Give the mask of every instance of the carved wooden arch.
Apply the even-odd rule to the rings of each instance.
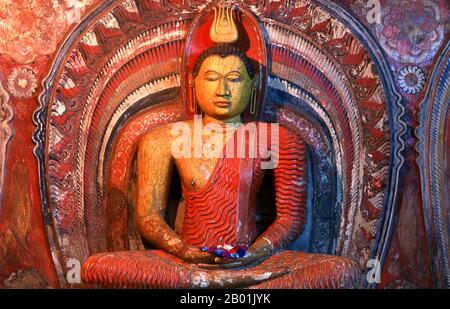
[[[420,105],[419,124],[417,131],[419,142],[416,146],[419,153],[417,161],[420,168],[422,195],[425,214],[425,220],[428,244],[428,249],[432,256],[433,278],[435,287],[442,288],[450,288],[450,246],[449,242],[450,230],[450,215],[449,168],[448,145],[450,137],[449,109],[450,93],[450,43],[448,42],[438,58],[433,69],[425,97]]]
[[[108,250],[106,230],[108,223],[103,201],[108,195],[120,205],[128,203],[123,193],[105,190],[105,186],[123,188],[132,168],[123,164],[132,154],[140,134],[155,125],[182,119],[182,108],[179,98],[180,74],[180,59],[186,33],[191,21],[206,5],[202,1],[106,1],[91,12],[69,36],[61,48],[50,73],[44,83],[44,90],[40,98],[41,107],[34,116],[37,128],[34,138],[37,145],[35,153],[39,161],[42,199],[49,239],[57,267],[63,282],[64,266],[72,257],[82,261],[95,252]],[[326,250],[353,258],[364,268],[369,258],[376,257],[383,261],[392,227],[399,169],[402,164],[403,135],[406,127],[401,118],[403,109],[390,72],[380,48],[361,24],[339,6],[325,1],[245,1],[238,4],[255,13],[265,34],[270,57],[267,101],[263,108],[263,119],[278,121],[298,131],[311,146],[314,160],[318,165],[317,192],[336,196],[331,202],[326,198],[314,200],[313,211],[326,210],[335,214],[339,223],[337,231],[318,220],[310,242],[320,244],[322,231],[334,235],[312,251]],[[327,180],[328,176],[335,177],[333,190]],[[137,244],[128,243],[129,248],[139,248]]]

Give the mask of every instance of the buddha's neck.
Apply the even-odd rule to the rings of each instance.
[[[235,123],[239,123],[242,122],[241,116],[239,115],[235,117],[223,120],[217,119],[205,114],[203,118],[204,125],[205,124],[212,123],[216,123],[224,126],[227,124]]]

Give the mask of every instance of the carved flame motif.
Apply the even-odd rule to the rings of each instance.
[[[238,31],[233,18],[233,6],[219,5],[218,7],[214,7],[214,20],[212,26],[210,30],[210,37],[213,42],[218,44],[223,43],[235,43],[238,39]]]

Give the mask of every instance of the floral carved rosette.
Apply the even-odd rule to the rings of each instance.
[[[12,71],[8,78],[8,85],[7,83],[8,90],[14,97],[19,98],[30,98],[34,93],[37,86],[37,82],[35,73],[31,69],[23,67],[25,68],[17,68]]]
[[[397,76],[400,88],[405,92],[411,94],[415,94],[419,92],[424,88],[425,84],[425,75],[422,69],[416,66],[407,66],[400,70],[399,74]]]
[[[128,227],[128,194],[133,173],[133,155],[141,134],[158,125],[182,120],[181,95],[181,57],[192,18],[211,1],[180,2],[144,0],[107,1],[104,8],[94,10],[82,24],[83,30],[72,32],[61,49],[64,53],[56,57],[55,68],[43,83],[43,92],[39,99],[42,107],[33,115],[38,128],[34,136],[41,174],[41,194],[46,204],[43,208],[53,225],[48,224],[52,251],[61,255],[60,266],[72,258],[83,260],[94,253],[109,250],[144,249],[140,236]],[[311,175],[310,223],[305,237],[294,244],[296,248],[305,247],[308,252],[335,253],[355,259],[364,269],[376,243],[382,256],[390,235],[380,235],[383,241],[378,241],[377,236],[389,222],[394,209],[396,177],[403,160],[400,154],[403,144],[402,135],[407,126],[400,120],[403,112],[400,100],[384,58],[371,58],[360,37],[379,50],[365,29],[346,25],[333,16],[346,12],[320,0],[321,7],[309,1],[295,1],[295,5],[286,5],[292,1],[269,2],[257,7],[243,2],[259,19],[267,34],[271,58],[271,73],[267,82],[267,104],[262,106],[263,116],[277,121],[297,132],[311,146],[311,163],[316,167]]]
[[[438,4],[430,0],[418,1],[393,0],[381,6],[381,23],[376,25],[374,29],[381,45],[388,55],[398,61],[406,63],[422,63],[432,59],[441,45],[445,36],[444,30],[445,20],[447,13],[442,11]]]

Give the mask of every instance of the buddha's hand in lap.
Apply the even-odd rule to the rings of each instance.
[[[250,247],[245,256],[241,258],[233,260],[224,260],[216,257],[216,265],[212,264],[197,264],[201,268],[193,269],[191,287],[196,288],[202,287],[217,288],[233,288],[246,287],[258,284],[265,281],[270,280],[286,275],[290,273],[290,269],[287,267],[270,271],[263,269],[250,268],[241,270],[243,268],[249,266],[254,266],[269,257],[272,251],[272,246],[257,243]]]
[[[200,251],[198,247],[193,246],[189,245],[185,245],[179,254],[179,257],[185,261],[185,262],[193,264],[210,265],[217,263],[217,260],[214,254],[208,252],[204,252]]]
[[[215,257],[214,263],[201,263],[197,264],[198,267],[208,269],[221,269],[244,268],[250,266],[254,266],[262,262],[270,256],[273,250],[272,246],[267,242],[256,242],[249,248],[245,256],[240,258],[234,259],[225,260],[219,257]]]

